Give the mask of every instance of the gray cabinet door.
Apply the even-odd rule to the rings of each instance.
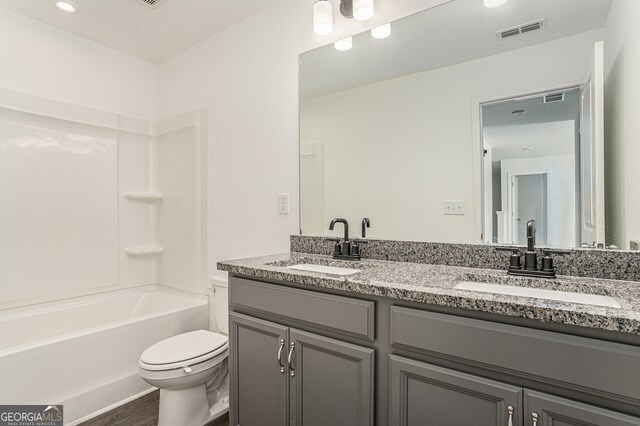
[[[525,392],[524,405],[525,426],[621,426],[640,425],[640,418],[625,415],[597,407],[542,393],[526,390]]]
[[[368,426],[374,424],[374,350],[294,329],[290,329],[290,340],[294,346],[292,362],[290,366],[290,425],[309,426]]]
[[[288,327],[235,313],[230,313],[230,351],[229,355],[230,367],[230,424],[234,426],[286,426],[288,422],[288,378],[286,360],[288,341]],[[278,360],[279,349],[281,356]],[[283,372],[280,363],[284,368]]]
[[[521,388],[393,355],[390,356],[390,425],[395,426],[509,426],[522,424],[522,412],[521,408],[522,392]]]

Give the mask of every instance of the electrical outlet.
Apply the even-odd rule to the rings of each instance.
[[[287,193],[281,193],[279,194],[278,195],[278,214],[283,215],[289,215],[290,211],[289,208],[289,194]]]
[[[465,204],[464,200],[445,200],[444,205],[444,215],[465,215]]]

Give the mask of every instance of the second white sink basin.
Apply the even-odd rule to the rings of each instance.
[[[461,281],[455,287],[456,289],[480,292],[493,293],[517,296],[538,298],[566,302],[616,308],[621,308],[620,304],[613,298],[609,296],[596,295],[534,288],[513,286],[467,281]]]
[[[297,265],[288,266],[285,268],[306,271],[315,272],[345,276],[351,275],[362,271],[358,269],[337,267],[313,264],[295,264]]]

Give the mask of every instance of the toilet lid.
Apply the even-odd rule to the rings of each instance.
[[[140,358],[140,362],[151,365],[173,364],[201,357],[208,354],[212,357],[226,350],[227,346],[228,338],[221,334],[205,330],[197,330],[168,338],[153,345],[143,352]]]

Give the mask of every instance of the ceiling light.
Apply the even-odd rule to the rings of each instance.
[[[352,47],[352,37],[348,37],[334,42],[334,46],[336,50],[342,51],[346,51],[351,49]]]
[[[484,6],[488,8],[493,8],[498,7],[506,3],[509,0],[483,0]]]
[[[348,19],[354,18],[359,21],[365,21],[374,16],[374,5],[373,0],[340,0],[339,9],[341,15]],[[314,3],[313,16],[314,33],[318,35],[329,35],[333,30],[333,25],[332,6],[329,0],[318,0]]]
[[[319,0],[314,4],[313,15],[313,20],[314,30],[315,34],[323,36],[330,34],[333,30],[333,25],[332,4],[327,0]]]
[[[55,6],[60,10],[67,13],[76,13],[77,9],[77,5],[73,2],[69,0],[64,0],[66,1],[57,1],[55,2]]]
[[[512,115],[521,116],[526,114],[526,110],[520,109],[521,110],[516,110],[512,111]]]
[[[523,148],[523,151],[532,151],[535,149],[532,147],[526,147],[528,148]]]
[[[353,16],[356,20],[361,21],[365,21],[373,17],[374,13],[374,7],[373,0],[353,0]]]
[[[371,33],[372,37],[377,39],[381,39],[385,38],[389,36],[391,32],[391,25],[392,24],[388,23],[381,26],[375,27],[371,29]]]

